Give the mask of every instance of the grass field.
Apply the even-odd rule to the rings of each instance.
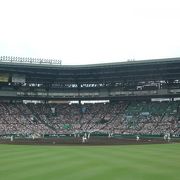
[[[92,180],[157,180],[180,180],[180,144],[163,144],[161,145],[140,145],[118,146],[78,146],[34,146],[26,145],[28,146],[18,145],[0,145],[0,180]]]

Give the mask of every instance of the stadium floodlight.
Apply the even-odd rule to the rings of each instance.
[[[6,56],[0,56],[0,61],[12,63],[28,63],[43,64],[47,64],[54,65],[52,64],[57,65],[61,65],[61,63],[62,61],[58,59],[48,59],[38,58],[22,57]]]

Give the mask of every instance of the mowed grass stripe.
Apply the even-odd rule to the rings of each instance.
[[[62,164],[62,166],[56,166],[60,161],[59,162],[59,158],[52,159],[51,157],[44,159],[46,160],[41,160],[41,162],[38,160],[31,162],[31,166],[29,166],[29,163],[25,165],[25,163],[16,163],[12,166],[16,166],[12,168],[14,170],[12,171],[11,169],[11,174],[6,174],[9,178],[11,177],[19,179],[30,178],[38,177],[38,179],[43,175],[47,177],[50,177],[58,172],[60,172],[61,176],[61,178],[64,177],[69,176],[67,177],[75,176],[76,173],[78,177],[80,172],[82,176],[83,169],[85,169],[87,175],[87,171],[93,172],[91,170],[91,168],[87,169],[87,167],[90,167],[83,159],[77,160],[77,157],[70,155],[69,154],[68,159],[66,155],[64,159],[65,160]],[[19,170],[23,171],[20,173],[22,174],[17,174],[15,173]],[[47,170],[46,167],[43,165],[47,165],[47,163],[49,168]],[[96,166],[91,167],[95,170],[96,168],[97,170]],[[69,163],[69,159],[71,159],[71,163]],[[71,173],[69,173],[69,170],[71,170]],[[73,175],[72,171],[73,169],[74,173]],[[80,171],[79,173],[78,171],[79,169]],[[55,162],[58,161],[58,163]],[[53,164],[50,163],[53,162]],[[42,179],[44,178],[43,176]]]
[[[115,179],[132,180],[164,179],[162,180],[170,179],[175,180],[180,178],[180,144],[170,144],[166,145],[145,145],[137,146],[139,145],[131,146],[97,146],[93,147],[65,146],[26,146],[0,145],[0,153],[1,157],[0,162],[0,179],[5,180],[11,180],[9,179],[18,180],[25,179],[29,180],[34,179],[42,180],[52,179],[61,179],[65,180],[74,179],[89,179],[97,180]]]

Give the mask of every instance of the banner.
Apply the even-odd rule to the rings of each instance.
[[[12,82],[17,83],[25,83],[25,75],[17,74],[13,74],[12,77]]]
[[[55,113],[55,108],[51,107],[51,111],[54,115]]]
[[[148,116],[151,114],[148,112],[141,112],[141,115]]]

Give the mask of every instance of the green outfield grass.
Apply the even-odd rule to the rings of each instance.
[[[161,145],[140,145],[118,146],[34,146],[26,145],[28,146],[18,145],[0,145],[0,180],[92,180],[157,180],[180,180],[180,144],[163,144]]]

